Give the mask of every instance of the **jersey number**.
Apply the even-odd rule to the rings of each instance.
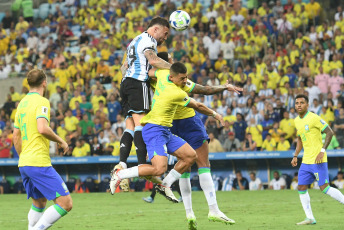
[[[151,109],[153,109],[154,103],[155,105],[156,99],[154,97],[157,96],[159,96],[159,93],[157,89],[156,89],[154,93],[154,96],[152,101]]]
[[[131,60],[129,64],[129,66],[133,66],[132,65],[136,59],[135,50],[135,46],[132,46],[129,50],[129,55],[128,55]]]
[[[28,140],[26,127],[26,123],[22,123],[24,116],[25,118],[26,113],[21,113],[20,116],[19,122],[22,134],[23,132],[24,134],[22,138],[22,140]]]

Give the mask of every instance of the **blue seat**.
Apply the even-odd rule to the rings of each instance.
[[[1,12],[0,13],[0,21],[1,23],[4,17],[5,17],[5,13]]]

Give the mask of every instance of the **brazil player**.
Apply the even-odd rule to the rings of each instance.
[[[68,213],[72,208],[72,200],[67,187],[60,176],[51,165],[51,161],[49,155],[49,141],[57,142],[63,149],[65,154],[69,148],[67,144],[61,137],[57,136],[49,126],[50,114],[50,103],[44,96],[47,86],[46,74],[41,69],[32,69],[27,76],[27,80],[30,87],[30,91],[19,103],[15,118],[13,138],[15,147],[19,155],[19,170],[21,174],[28,199],[32,197],[32,205],[28,215],[29,229],[47,229],[52,226],[55,222]],[[53,200],[55,204],[44,211],[47,200]]]
[[[307,190],[308,186],[316,179],[323,193],[328,195],[335,199],[344,205],[344,195],[337,189],[329,186],[329,179],[327,161],[326,149],[330,143],[334,134],[332,130],[325,121],[321,119],[318,115],[308,111],[308,97],[305,95],[297,95],[295,101],[295,108],[299,116],[295,118],[295,124],[297,131],[297,144],[295,153],[291,163],[293,167],[297,166],[297,157],[303,147],[304,151],[301,165],[298,174],[298,190],[301,202],[306,215],[306,219],[296,224],[299,225],[307,225],[316,224],[316,221],[313,215],[310,203],[310,197]],[[322,138],[322,133],[326,133],[325,141],[323,145]]]
[[[138,164],[145,164],[147,152],[145,144],[142,138],[142,125],[140,121],[145,114],[150,111],[150,88],[148,74],[147,75],[150,66],[163,69],[169,69],[171,64],[157,57],[157,46],[163,43],[167,38],[170,26],[168,21],[165,19],[160,17],[156,17],[149,23],[147,31],[144,32],[133,39],[127,48],[127,57],[125,62],[128,66],[128,68],[121,83],[120,93],[122,100],[122,104],[126,119],[126,128],[120,141],[120,163],[114,167],[116,168],[127,168],[126,161],[129,155],[133,140],[136,147],[137,156],[138,160]],[[129,191],[128,182],[126,179],[126,183],[122,183],[121,188],[126,191]]]
[[[110,183],[111,194],[113,194],[118,186],[122,179],[140,176],[158,176],[163,174],[167,168],[167,154],[171,154],[177,157],[178,161],[175,166],[171,171],[164,179],[162,185],[158,188],[160,193],[165,193],[165,197],[169,198],[171,194],[167,194],[165,188],[170,187],[172,183],[180,178],[181,174],[185,172],[196,160],[196,152],[181,138],[171,133],[170,129],[177,106],[186,106],[194,109],[206,115],[212,116],[223,124],[223,119],[221,115],[190,98],[180,87],[185,87],[187,80],[187,70],[184,64],[180,63],[174,63],[169,71],[165,75],[161,75],[157,80],[157,84],[152,103],[152,108],[150,112],[139,121],[145,125],[143,129],[143,137],[147,147],[148,156],[153,165],[145,164],[127,169],[120,170],[116,169],[113,174]]]
[[[209,220],[232,224],[235,222],[222,213],[218,208],[214,186],[210,171],[210,164],[208,156],[209,152],[208,144],[209,138],[202,122],[198,116],[196,116],[194,109],[182,106],[178,106],[174,118],[173,125],[171,129],[172,134],[174,134],[182,138],[196,151],[197,157],[196,163],[198,168],[199,178],[201,187],[206,197],[209,208],[209,212],[208,216]],[[196,225],[196,218],[192,209],[190,176],[191,168],[189,168],[181,177],[179,180],[179,186],[181,191],[189,225]],[[209,95],[222,92],[225,90],[238,92],[244,90],[229,84],[218,86],[204,86],[196,84],[189,80],[188,79],[186,84],[183,88],[183,90],[189,93],[202,94]],[[152,80],[156,80],[156,75],[160,74],[164,75],[167,70],[160,70],[152,69],[148,72]],[[171,63],[173,62],[170,56],[167,52],[159,52],[158,56]],[[151,83],[152,88],[155,88],[155,84]]]

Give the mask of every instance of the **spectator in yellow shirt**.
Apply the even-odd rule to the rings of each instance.
[[[214,134],[213,133],[209,133],[209,140],[210,138],[209,147],[209,152],[211,153],[222,152],[224,151],[222,146],[219,140],[215,138]]]
[[[280,122],[280,128],[285,135],[285,137],[288,141],[292,141],[293,137],[295,133],[295,126],[294,119],[291,119],[289,116],[289,112],[287,111],[286,110],[283,114],[284,120],[283,118]]]
[[[101,99],[104,103],[105,105],[106,103],[106,99],[105,97],[101,95],[101,91],[98,89],[96,89],[95,94],[96,95],[92,96],[91,101],[93,109],[93,111],[97,111],[99,108],[99,101],[101,101]]]
[[[308,14],[309,18],[310,19],[311,19],[315,18],[317,21],[317,17],[319,17],[321,11],[321,7],[319,3],[314,0],[310,0],[310,1],[305,7],[306,10]]]
[[[284,134],[280,136],[280,139],[277,144],[277,151],[288,151],[290,149],[290,145],[289,140],[288,142],[285,138],[286,135]]]
[[[22,30],[26,31],[28,29],[29,25],[30,24],[26,21],[24,19],[22,16],[20,16],[18,22],[15,27],[15,30],[18,32]]]
[[[272,139],[271,134],[268,133],[265,140],[264,141],[262,145],[262,149],[260,150],[264,151],[262,150],[271,151],[275,151],[276,149],[276,143],[274,139]]]
[[[70,109],[69,108],[66,112],[65,118],[64,119],[66,130],[70,132],[73,132],[77,130],[77,127],[79,123],[79,121],[76,117],[72,115],[72,110]]]
[[[81,145],[81,141],[79,140],[76,141],[76,146],[73,150],[72,155],[74,157],[82,157],[87,156],[87,150]]]

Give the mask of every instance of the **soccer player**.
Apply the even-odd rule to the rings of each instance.
[[[329,180],[326,149],[330,143],[334,134],[332,130],[325,121],[321,119],[318,115],[308,111],[309,101],[308,96],[300,94],[295,97],[295,108],[299,116],[295,118],[295,124],[298,136],[296,150],[291,163],[293,167],[297,166],[297,157],[301,150],[304,149],[304,153],[301,165],[298,174],[298,190],[301,202],[306,215],[306,219],[296,224],[299,225],[309,225],[316,224],[316,221],[313,215],[310,203],[310,197],[307,190],[308,186],[316,179],[323,193],[328,195],[335,199],[344,205],[344,195],[337,189],[329,186]],[[321,132],[327,134],[323,145]]]
[[[142,125],[140,121],[143,117],[150,109],[150,89],[148,71],[151,66],[162,69],[169,69],[172,65],[158,57],[157,56],[157,46],[163,43],[167,38],[170,26],[168,21],[165,18],[157,17],[152,19],[146,31],[134,38],[127,48],[127,54],[126,63],[129,65],[121,84],[120,93],[122,100],[122,105],[126,118],[126,128],[120,141],[120,163],[114,167],[117,169],[127,168],[126,161],[129,155],[133,140],[136,147],[137,156],[138,160],[138,164],[145,164],[147,153],[145,144],[142,138]],[[122,190],[129,191],[128,182],[121,184]]]
[[[165,188],[169,188],[174,181],[178,180],[181,176],[196,160],[196,152],[181,138],[171,133],[170,128],[172,125],[173,118],[178,105],[185,106],[196,109],[197,111],[206,115],[212,116],[223,124],[223,119],[221,115],[208,108],[203,104],[192,99],[179,87],[185,87],[187,80],[187,70],[184,64],[180,63],[174,63],[171,67],[170,71],[165,70],[165,74],[159,75],[153,99],[151,111],[147,115],[142,118],[140,122],[145,125],[143,129],[143,137],[147,147],[148,156],[153,165],[144,164],[127,169],[114,169],[110,183],[111,194],[113,194],[118,186],[122,179],[131,178],[141,176],[158,176],[163,174],[167,168],[167,154],[171,154],[175,156],[179,159],[174,168],[164,179],[162,185],[157,188],[160,193],[164,194],[166,198],[170,199],[170,194],[167,194]]]
[[[29,224],[27,229],[47,229],[52,226],[55,222],[68,213],[72,208],[72,200],[67,187],[60,176],[51,165],[51,161],[49,155],[49,141],[57,142],[63,149],[65,154],[69,149],[68,145],[61,137],[57,136],[49,126],[50,116],[50,101],[43,97],[47,88],[47,82],[45,73],[39,69],[32,69],[27,76],[27,80],[30,87],[30,91],[19,103],[15,118],[13,138],[15,147],[19,155],[19,170],[21,174],[28,199],[32,197],[32,205],[28,215]],[[53,200],[55,204],[51,206],[44,212],[47,200]]]
[[[208,156],[209,152],[208,144],[209,138],[202,122],[198,116],[195,113],[194,109],[182,106],[178,106],[174,115],[173,125],[171,129],[172,134],[174,134],[182,138],[196,151],[197,157],[196,163],[198,168],[199,178],[201,187],[206,197],[209,208],[209,212],[208,216],[209,220],[220,222],[233,224],[235,222],[229,218],[223,213],[218,208],[214,186],[210,170],[210,164]],[[192,208],[190,175],[191,169],[190,167],[181,177],[179,180],[179,184],[188,221],[189,227],[192,228],[192,225],[196,226],[196,218]],[[222,92],[225,90],[238,92],[244,90],[229,84],[218,86],[204,86],[196,84],[189,80],[188,79],[186,84],[183,88],[183,90],[189,93],[202,94],[209,95]],[[158,56],[171,63],[173,62],[170,56],[167,52],[159,52]],[[155,75],[164,74],[166,71],[156,71],[156,69],[151,69],[149,72],[149,76],[154,80]],[[155,84],[150,84],[154,87]]]

